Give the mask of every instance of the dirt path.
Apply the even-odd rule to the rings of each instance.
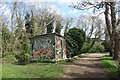
[[[104,54],[90,54],[85,56],[81,58],[80,58],[72,63],[68,62],[70,63],[65,63],[66,69],[65,73],[64,78],[110,78],[110,76],[106,73],[105,73],[103,68],[102,67],[100,63],[100,59],[102,56],[107,54],[108,53]]]

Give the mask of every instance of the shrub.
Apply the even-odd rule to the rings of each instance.
[[[22,38],[21,43],[22,47],[21,54],[16,55],[17,59],[21,62],[28,61],[30,57],[29,51],[30,47],[30,41],[27,37],[23,37],[23,40]]]
[[[113,61],[113,57],[106,55],[101,58],[101,63],[103,67],[104,67],[106,72],[110,74],[111,74],[112,77],[116,78],[115,80],[119,80],[120,79],[116,79],[118,78],[118,75],[120,75],[120,68],[117,68],[115,65],[115,61]]]
[[[65,34],[66,41],[67,53],[67,57],[72,57],[79,54],[80,52],[81,54],[81,49],[85,40],[85,32],[83,30],[76,28],[72,28],[66,33]]]
[[[15,55],[15,52],[11,51],[12,52],[7,52],[5,55],[5,56],[10,55]]]
[[[95,42],[95,43],[91,49],[88,51],[92,53],[99,52],[104,52],[105,50],[104,46],[99,43],[100,42]]]
[[[81,47],[81,52],[83,53],[87,53],[89,49],[90,45],[90,43],[85,42],[83,45],[82,49]]]
[[[22,50],[22,52],[19,56],[18,54],[17,57],[20,63],[21,62],[28,61],[30,58],[29,52],[28,54],[26,51]]]
[[[17,60],[14,55],[7,55],[5,56],[4,56],[3,60],[8,61],[17,61]]]
[[[106,41],[106,40],[101,44],[104,45],[106,53],[107,52],[111,52],[112,48],[111,50],[111,45],[110,41]]]

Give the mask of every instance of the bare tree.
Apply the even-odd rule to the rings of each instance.
[[[65,19],[65,24],[64,22],[65,26],[64,33],[65,33],[69,30],[72,25],[73,21],[73,18],[72,17],[70,18]]]
[[[110,38],[112,50],[112,52],[111,53],[115,55],[113,55],[115,60],[119,59],[118,58],[118,51],[120,50],[117,49],[118,45],[117,43],[118,41],[116,40],[119,40],[115,38],[118,38],[118,34],[119,36],[117,28],[118,27],[117,24],[119,22],[116,22],[116,11],[117,13],[115,6],[116,6],[116,2],[97,2],[93,3],[89,1],[83,1],[82,3],[78,3],[77,5],[74,4],[70,6],[73,7],[77,9],[82,10],[94,8],[94,11],[97,9],[103,8],[105,5],[105,10],[104,14],[105,12],[105,17],[106,25]],[[111,19],[110,21],[109,16],[110,14]],[[110,9],[111,11],[110,12],[112,13],[109,13],[109,11]],[[91,7],[86,7],[89,6]]]
[[[101,40],[101,39],[104,34],[104,26],[103,21],[95,16],[91,16],[93,15],[89,16],[82,16],[78,19],[77,24],[77,26],[84,30],[86,33],[86,42],[90,42],[89,43],[91,42],[90,46],[88,50],[89,51],[93,46],[95,42]],[[93,39],[93,40],[90,39],[94,38]]]

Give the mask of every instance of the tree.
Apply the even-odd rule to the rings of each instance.
[[[47,33],[52,33],[53,31],[54,26],[53,28],[54,20],[54,15],[50,14],[47,16],[49,16],[48,19],[47,19],[45,24],[46,24],[47,29]]]
[[[74,4],[71,6],[77,9],[82,10],[94,8],[94,12],[96,9],[104,8],[103,7],[105,8],[105,13],[104,11],[105,15],[105,18],[107,30],[109,34],[110,38],[111,44],[112,49],[110,55],[112,54],[114,58],[112,59],[117,60],[118,58],[118,53],[119,51],[117,47],[119,46],[118,43],[118,37],[120,34],[118,34],[118,32],[117,28],[118,30],[117,26],[118,28],[117,23],[119,23],[119,19],[116,23],[116,12],[119,12],[117,11],[116,10],[115,5],[116,7],[116,2],[106,2],[108,1],[105,2],[101,1],[103,2],[98,2],[94,3],[87,1],[83,1],[82,3],[78,3],[77,5]],[[111,15],[110,14],[111,20],[109,18],[109,13],[110,15],[109,11],[110,9]],[[86,7],[89,6],[91,7]]]
[[[56,24],[55,32],[60,34],[61,32],[62,27],[63,29],[63,22],[62,24],[63,18],[61,16],[57,16],[55,22],[56,22],[55,26]]]
[[[64,24],[65,24],[64,34],[67,33],[67,32],[70,28],[71,27],[73,22],[73,18],[71,17],[72,18],[68,18],[66,19]]]
[[[87,51],[85,52],[90,52],[88,51],[92,48],[96,41],[100,41],[102,36],[104,35],[104,30],[103,32],[104,26],[103,21],[95,16],[94,16],[88,15],[90,16],[80,16],[80,17],[77,21],[77,27],[84,30],[86,34],[86,41],[85,39],[86,44],[84,45],[90,45],[86,47],[88,48],[86,49]]]
[[[36,28],[37,26],[35,24],[35,17],[33,12],[32,10],[30,15],[27,11],[26,17],[25,15],[26,23],[25,24],[26,32],[29,36],[29,37],[37,35],[36,34]]]
[[[111,52],[112,48],[111,50],[111,44],[110,46],[111,42],[110,44],[110,38],[106,27],[105,29],[105,33],[104,31],[105,36],[105,40],[102,44],[104,45],[106,53],[107,52]],[[111,56],[112,56],[112,55],[111,54]]]
[[[81,49],[85,40],[85,33],[82,29],[74,28],[70,28],[72,29],[68,29],[70,30],[66,33],[65,34],[66,41],[67,51],[68,54],[67,55],[68,57],[72,57],[81,53]]]
[[[15,36],[15,42],[14,43],[15,47],[14,51],[16,49],[17,50],[21,50],[22,44],[21,46],[21,42],[22,38],[26,35],[23,34],[25,34],[25,30],[23,29],[24,27],[23,21],[21,19],[21,15],[18,11],[18,15],[16,12],[16,16],[17,20],[16,18],[17,24],[14,34],[15,34],[14,38]]]
[[[25,17],[26,21],[25,25],[26,31],[26,33],[30,33],[31,32],[30,23],[30,14],[27,12]]]
[[[105,16],[107,28],[108,32],[110,36],[112,51],[111,55],[112,54],[113,54],[113,58],[114,60],[118,60],[119,49],[117,48],[119,47],[118,43],[119,41],[118,36],[120,35],[117,29],[118,29],[117,26],[118,28],[117,23],[119,22],[116,22],[116,11],[115,10],[116,2],[105,2]],[[110,6],[111,14],[111,23],[110,25],[110,21],[108,17],[109,13],[109,8]]]
[[[24,18],[25,14],[24,16],[25,10],[24,3],[20,2],[14,2],[10,3],[10,5],[7,5],[11,11],[10,23],[8,25],[11,27],[9,29],[11,30],[11,34],[10,45],[8,45],[13,47],[10,47],[10,51],[16,51],[14,50],[18,47],[16,47],[19,43],[18,37],[19,39],[22,33],[23,35],[24,31],[23,32],[24,24]]]
[[[53,31],[54,26],[53,26],[55,19],[55,14],[50,12],[49,9],[45,8],[40,9],[42,8],[39,9],[37,14],[34,13],[34,17],[36,24],[35,22],[36,28],[36,35],[39,35],[48,33],[52,33]],[[36,12],[36,10],[31,10],[34,12]],[[35,30],[35,29],[34,28],[34,30]]]
[[[9,47],[8,48],[8,44],[10,43],[10,32],[8,28],[7,29],[6,25],[3,24],[2,31],[2,57],[4,57],[6,53],[7,52]]]

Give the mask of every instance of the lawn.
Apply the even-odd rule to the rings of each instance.
[[[36,63],[32,63],[24,65],[16,64],[8,63],[4,63],[2,66],[2,78],[62,78],[64,75],[65,67],[61,64],[64,64],[66,62],[72,62],[76,60],[80,57],[82,57],[89,54],[93,54],[91,53],[85,53],[83,54],[82,54],[78,56],[77,57],[72,59],[73,60],[67,60],[56,63],[46,63],[46,62],[44,63],[40,62]]]
[[[36,63],[34,63],[26,65],[19,65],[8,63],[6,63],[2,65],[2,78],[59,78],[63,77],[64,67],[63,66],[59,64],[47,63],[46,64],[44,63],[45,64],[39,63],[34,64]]]
[[[2,73],[2,68],[1,57],[0,59],[0,80],[1,80],[2,76],[1,77]]]
[[[118,68],[115,66],[115,62],[111,59],[113,58],[107,55],[103,56],[101,59],[101,63],[103,67],[104,67],[106,72],[110,74],[114,77],[118,77],[119,74],[120,76],[120,68]]]

